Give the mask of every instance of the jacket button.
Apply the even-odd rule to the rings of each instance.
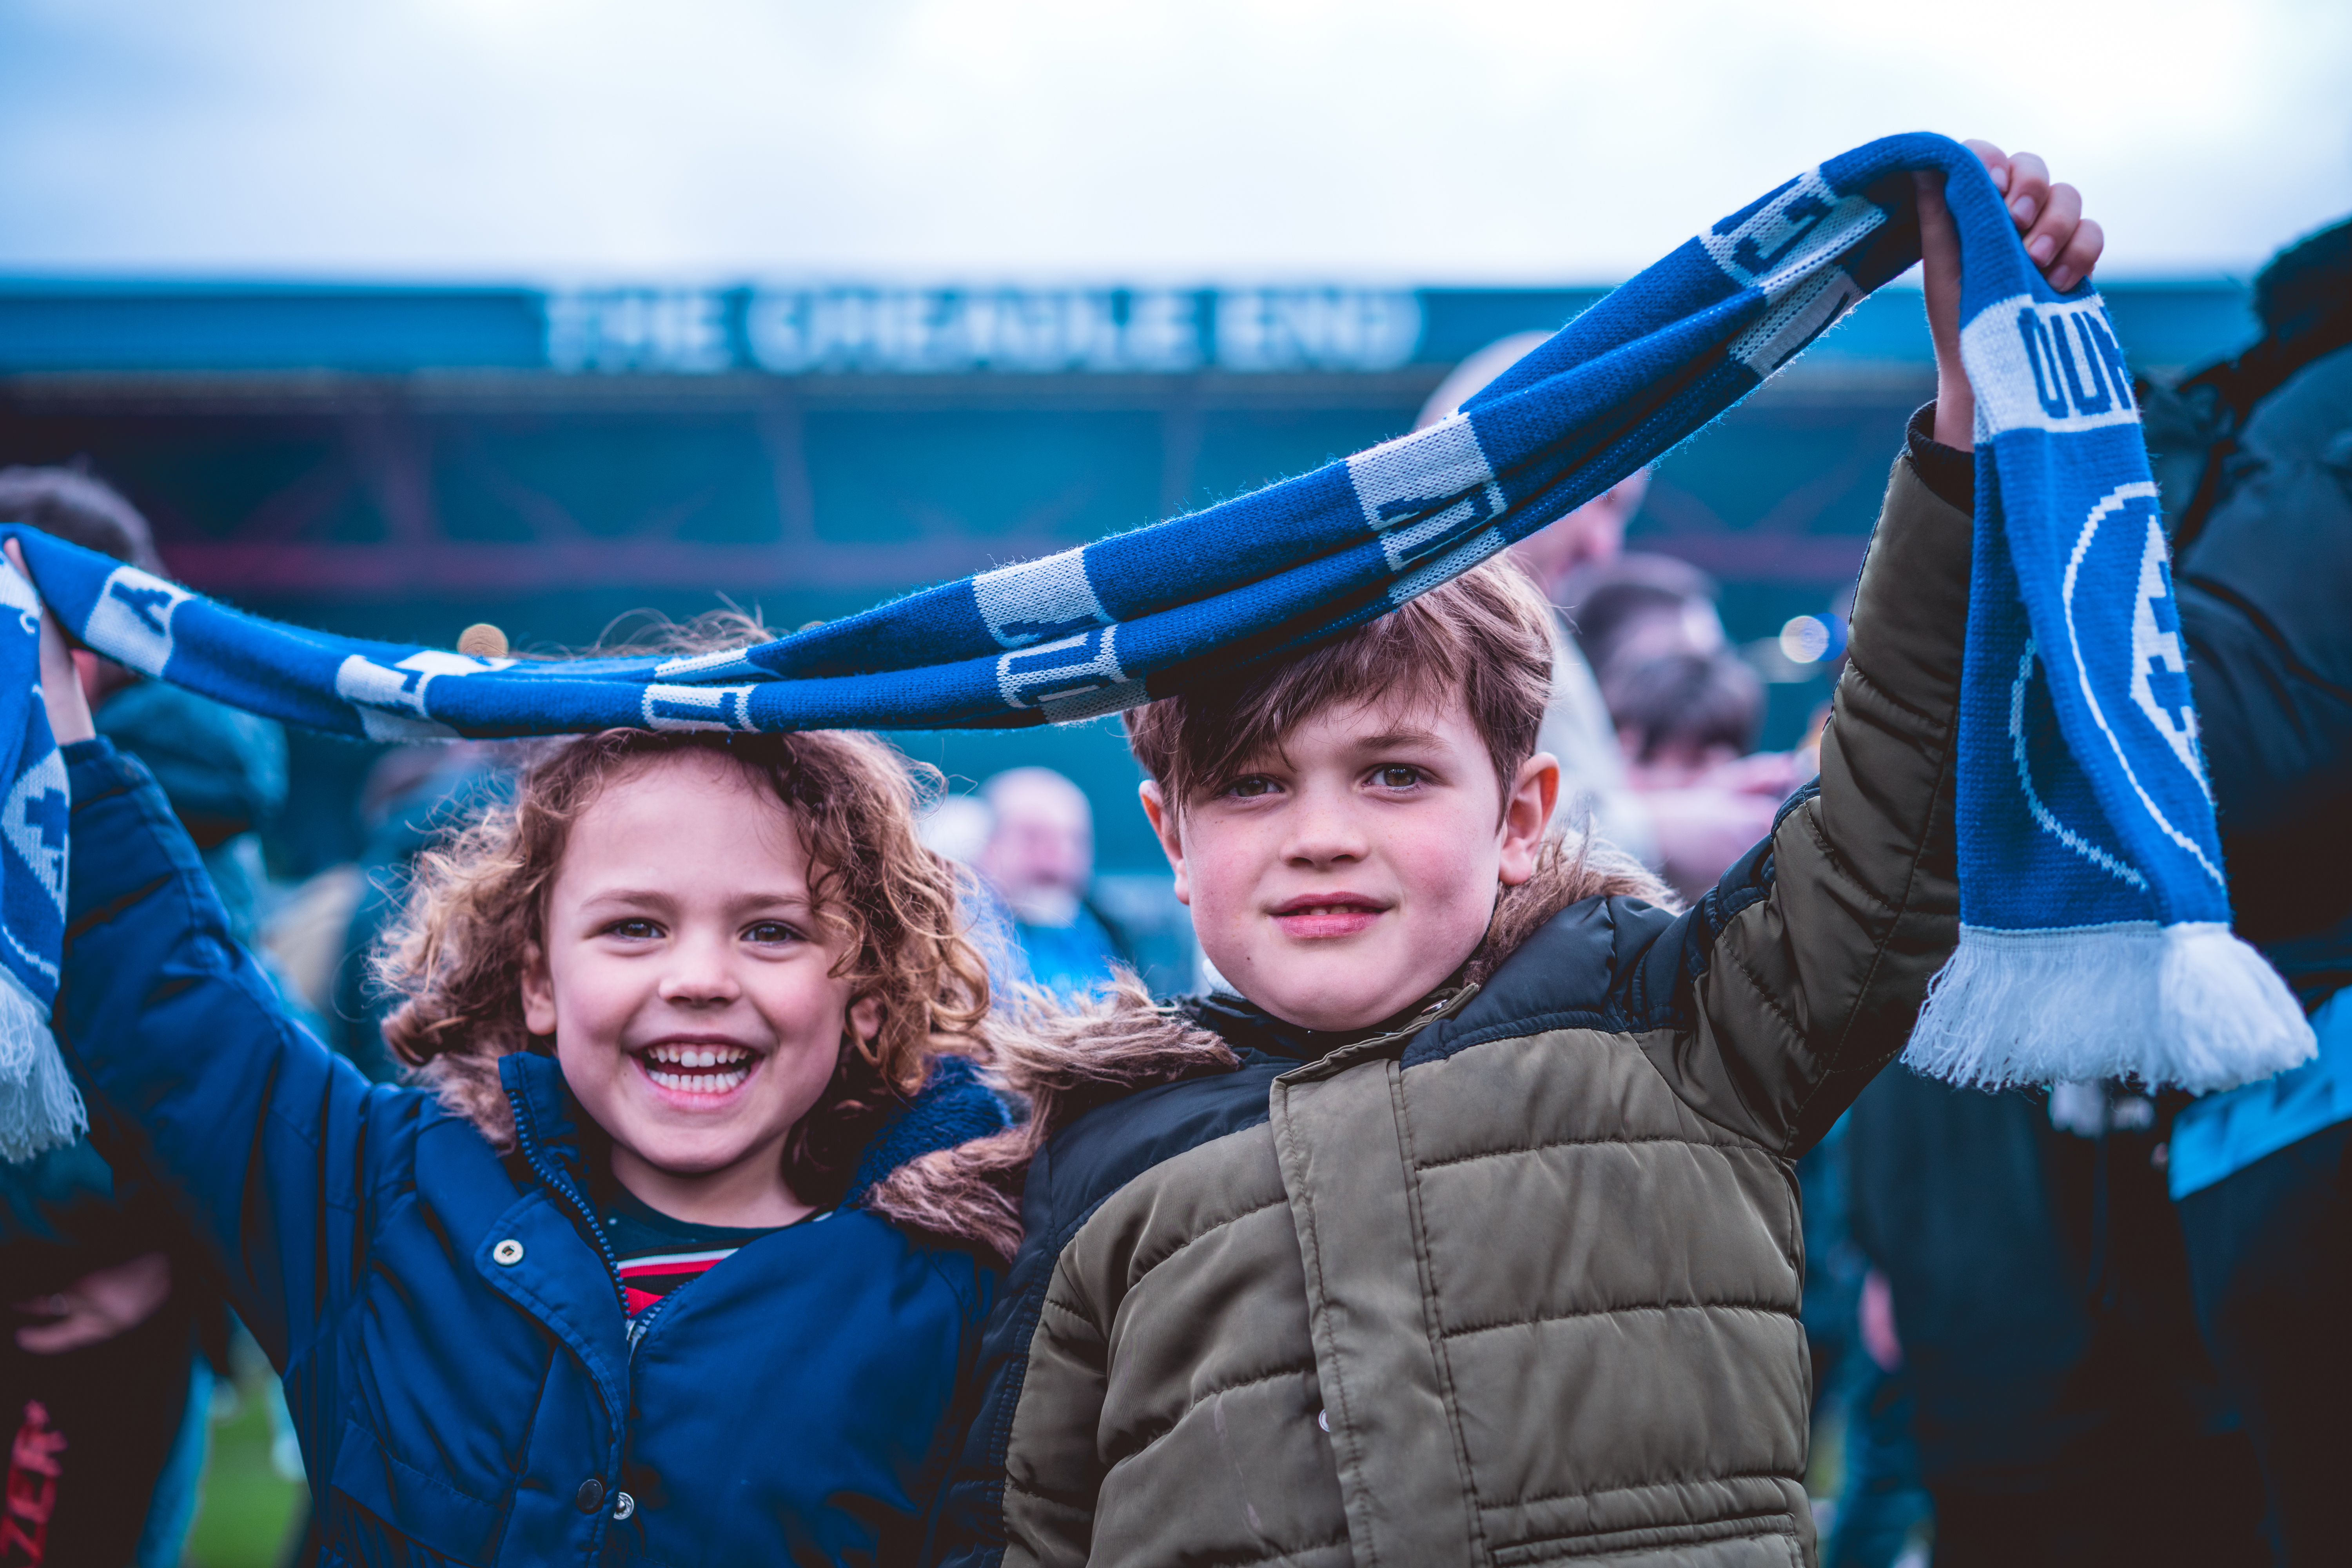
[[[600,1479],[591,1477],[582,1482],[575,1496],[575,1506],[583,1514],[594,1512],[603,1502],[605,1489]]]
[[[615,1521],[625,1521],[632,1517],[637,1505],[633,1496],[625,1490],[614,1492],[612,1517]]]
[[[524,1255],[524,1247],[520,1242],[512,1238],[505,1238],[497,1243],[491,1253],[493,1260],[500,1266],[510,1267],[520,1262]]]

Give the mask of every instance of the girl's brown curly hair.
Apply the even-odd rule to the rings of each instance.
[[[503,1147],[513,1141],[511,1113],[498,1078],[497,1058],[518,1049],[553,1054],[552,1037],[531,1037],[522,1019],[520,977],[530,948],[542,942],[545,903],[572,825],[606,787],[653,760],[693,751],[727,759],[788,807],[812,865],[811,893],[821,918],[846,941],[835,973],[849,980],[852,998],[878,1002],[881,1026],[870,1043],[846,1030],[836,1068],[823,1095],[793,1131],[784,1155],[786,1179],[799,1200],[823,1207],[840,1201],[862,1149],[888,1111],[921,1089],[940,1055],[978,1055],[989,998],[986,964],[965,933],[959,899],[963,872],[918,842],[917,807],[941,781],[876,736],[846,731],[781,734],[618,731],[542,744],[521,770],[510,795],[419,857],[403,910],[374,961],[377,983],[402,1000],[383,1027],[388,1043],[448,1105]]]

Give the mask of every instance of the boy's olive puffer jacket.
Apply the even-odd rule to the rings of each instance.
[[[1420,1016],[1336,1047],[1213,1005],[1168,1022],[1158,1054],[1132,1037],[1097,1058],[1105,1082],[1075,1084],[1071,1051],[1039,1113],[1053,1127],[1029,1164],[1021,1256],[990,1321],[966,1452],[932,1528],[931,1560],[957,1563],[1446,1568],[1455,1564],[1797,1564],[1814,1552],[1804,1478],[1811,1382],[1798,1312],[1803,1264],[1793,1160],[1903,1045],[1925,989],[1957,936],[1951,776],[1971,533],[1969,518],[1934,495],[1899,462],[1859,592],[1851,654],[1822,752],[1822,778],[1785,808],[1774,831],[1687,914],[1619,894],[1570,900],[1509,952],[1485,953]]]

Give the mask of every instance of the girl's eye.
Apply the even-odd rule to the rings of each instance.
[[[781,921],[764,921],[752,923],[743,932],[745,941],[759,944],[778,945],[803,940],[803,935],[796,928]]]
[[[1410,789],[1423,781],[1420,769],[1408,765],[1391,764],[1376,771],[1378,781],[1384,787],[1395,789]]]
[[[1252,775],[1236,781],[1228,787],[1227,794],[1235,798],[1258,798],[1272,793],[1276,787],[1273,781],[1259,775]]]
[[[617,937],[628,941],[649,941],[657,939],[662,933],[661,929],[655,921],[640,919],[628,919],[613,922],[604,929],[604,934]]]

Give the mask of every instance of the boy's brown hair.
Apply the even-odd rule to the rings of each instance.
[[[547,744],[522,768],[510,795],[419,858],[402,913],[375,961],[378,984],[403,999],[383,1027],[388,1043],[449,1106],[503,1145],[512,1141],[511,1115],[498,1077],[498,1058],[520,1049],[552,1055],[553,1040],[530,1035],[523,1023],[519,978],[531,947],[543,943],[544,908],[572,826],[603,791],[657,759],[690,752],[723,758],[788,808],[811,861],[811,892],[821,920],[847,940],[835,973],[849,980],[854,996],[880,1002],[881,1027],[870,1042],[846,1029],[834,1078],[787,1142],[784,1174],[800,1201],[824,1207],[841,1200],[862,1149],[889,1111],[922,1089],[940,1055],[978,1055],[990,998],[985,963],[964,931],[961,872],[919,844],[915,823],[922,791],[938,778],[877,737],[847,731],[772,734],[616,731]]]
[[[1326,708],[1360,702],[1392,703],[1408,710],[1440,706],[1457,694],[1486,745],[1506,798],[1519,766],[1532,754],[1549,695],[1553,651],[1550,607],[1524,571],[1506,558],[1483,564],[1311,650],[1131,710],[1125,718],[1129,743],[1139,762],[1161,788],[1173,813],[1234,781],[1252,758],[1277,752],[1297,726]]]

